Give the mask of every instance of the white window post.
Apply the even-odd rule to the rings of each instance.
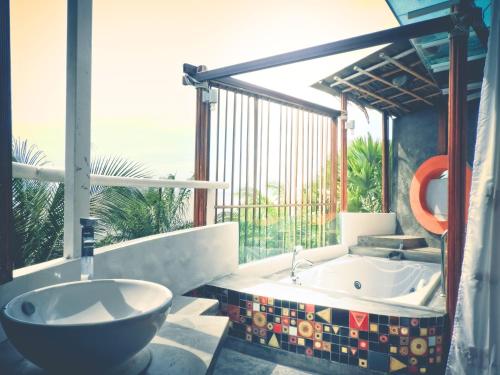
[[[91,60],[92,38],[92,0],[68,0],[67,35],[66,130],[65,153],[65,171],[64,182],[65,186],[64,207],[64,257],[69,258],[76,258],[80,256],[80,244],[81,238],[79,218],[89,216],[90,196],[90,170],[91,100]]]

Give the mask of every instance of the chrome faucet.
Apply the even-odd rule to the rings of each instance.
[[[291,275],[290,275],[293,282],[296,283],[298,279],[296,272],[301,266],[311,267],[314,263],[304,258],[302,259],[297,259],[297,255],[303,250],[303,246],[295,246],[294,248],[292,260]]]
[[[403,251],[399,250],[394,250],[389,253],[387,257],[388,257],[389,260],[405,260]]]
[[[81,232],[81,280],[89,280],[93,278],[94,268],[93,260],[95,244],[94,233],[94,227],[97,222],[97,218],[80,218]]]
[[[440,242],[441,246],[441,295],[442,297],[446,296],[446,292],[445,271],[445,253],[447,245],[448,231],[449,230],[445,230],[441,236]]]

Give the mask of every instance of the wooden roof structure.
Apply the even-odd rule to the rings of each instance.
[[[344,93],[349,100],[363,106],[387,112],[392,115],[398,116],[427,107],[434,107],[442,94],[440,87],[425,67],[415,49],[408,41],[392,44],[369,55],[356,63],[352,64],[312,85],[315,88],[336,96]]]

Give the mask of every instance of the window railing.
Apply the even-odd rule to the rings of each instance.
[[[206,191],[210,203],[207,207],[207,214],[212,220],[206,224],[211,224],[215,215],[215,191],[227,189],[230,184],[223,182],[166,179],[162,178],[137,178],[90,174],[90,212],[100,218],[96,234],[100,246],[118,242],[190,227],[193,219],[192,202],[192,190],[201,189]],[[36,166],[13,162],[12,169],[14,196],[14,231],[15,247],[13,262],[16,269],[63,256],[63,233],[67,218],[64,214],[64,199],[63,186],[65,174],[63,169],[41,166]]]
[[[230,189],[216,191],[215,222],[238,221],[240,229],[240,263],[246,262],[286,252],[296,245],[313,248],[337,243],[335,217],[337,201],[337,132],[336,118],[322,110],[292,103],[265,95],[261,95],[219,82],[211,82],[211,86],[217,88],[217,103],[212,107],[210,122],[210,179],[216,181],[229,181]]]
[[[203,189],[211,190],[218,189],[225,189],[229,188],[230,184],[222,181],[215,182],[207,181],[185,180],[179,180],[156,178],[140,178],[124,177],[100,175],[90,174],[90,185],[124,187],[161,187],[180,188]],[[21,163],[12,162],[12,172],[13,178],[31,179],[43,181],[47,182],[64,183],[64,169],[42,166],[33,166]]]

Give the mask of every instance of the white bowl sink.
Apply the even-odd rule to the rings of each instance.
[[[26,358],[40,367],[55,373],[106,373],[106,369],[116,368],[139,352],[150,342],[164,322],[172,302],[172,293],[164,286],[146,281],[119,279],[106,279],[65,283],[34,290],[15,297],[3,308],[0,315],[2,324],[9,339],[16,349]]]

